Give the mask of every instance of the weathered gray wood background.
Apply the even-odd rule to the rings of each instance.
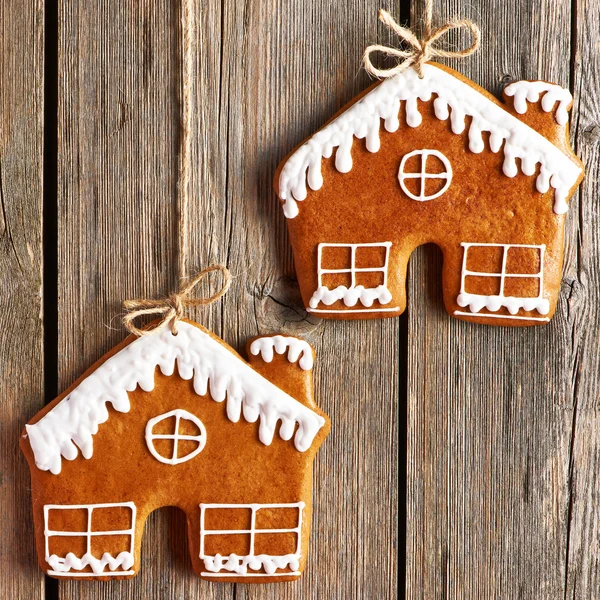
[[[408,598],[597,599],[600,594],[600,361],[599,202],[597,197],[600,138],[600,2],[596,0],[455,0],[434,3],[437,22],[455,14],[475,20],[483,29],[483,48],[455,67],[494,93],[514,79],[547,79],[572,88],[576,98],[572,123],[573,145],[587,166],[587,176],[569,212],[567,259],[558,313],[549,326],[531,329],[486,328],[450,319],[442,309],[439,251],[424,247],[410,261],[409,314],[399,319],[365,322],[321,322],[301,310],[283,216],[270,183],[277,161],[369,83],[359,64],[366,44],[393,40],[376,19],[381,6],[416,25],[424,3],[381,0],[197,0],[197,37],[193,201],[190,217],[190,269],[226,261],[236,279],[225,301],[194,315],[236,348],[257,333],[285,331],[304,335],[318,349],[317,401],[332,418],[334,428],[318,458],[315,479],[315,514],[308,570],[298,583],[263,586],[207,584],[195,578],[188,560],[183,516],[172,508],[154,513],[146,529],[142,569],[138,579],[122,583],[46,582],[36,565],[30,516],[29,476],[16,441],[24,423],[46,402],[125,335],[118,322],[123,298],[163,295],[176,286],[176,200],[181,61],[180,5],[172,0],[8,0],[0,4],[0,516],[0,598],[35,600],[110,599],[367,599]]]

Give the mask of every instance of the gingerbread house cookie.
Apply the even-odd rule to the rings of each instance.
[[[504,104],[453,69],[430,63],[424,65],[422,79],[412,67],[369,88],[284,160],[275,175],[275,188],[287,219],[300,289],[307,311],[325,318],[358,319],[400,315],[406,308],[406,273],[410,253],[421,244],[436,243],[444,256],[442,290],[447,311],[455,317],[485,324],[532,325],[547,323],[555,311],[562,272],[564,225],[569,200],[583,177],[583,168],[568,142],[568,112],[573,102],[569,91],[545,82],[515,82],[505,89]]]
[[[179,321],[177,336],[168,329],[138,338],[131,336],[97,363],[28,424],[20,442],[31,469],[34,518],[39,561],[44,571],[53,577],[106,580],[132,577],[138,573],[143,526],[151,511],[163,506],[177,506],[186,513],[191,560],[198,575],[209,580],[254,583],[294,580],[302,573],[306,560],[311,516],[312,462],[329,429],[329,419],[314,404],[312,380],[313,350],[306,342],[289,336],[261,337],[249,342],[249,364],[221,340],[197,324]]]

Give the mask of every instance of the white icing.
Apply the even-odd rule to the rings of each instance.
[[[227,400],[227,417],[234,422],[238,422],[242,413],[247,422],[255,422],[260,419],[259,436],[262,443],[268,445],[272,442],[278,421],[282,422],[279,433],[282,439],[289,440],[294,436],[295,447],[301,452],[308,449],[326,420],[281,390],[256,372],[245,362],[198,327],[182,322],[176,336],[166,329],[154,334],[140,337],[102,364],[38,422],[26,427],[37,468],[57,474],[61,469],[61,456],[69,460],[75,459],[79,448],[84,458],[91,458],[93,450],[93,436],[98,430],[98,426],[108,420],[107,402],[120,412],[130,411],[128,392],[134,391],[138,385],[143,391],[153,391],[155,370],[158,365],[163,375],[173,375],[176,365],[181,379],[192,380],[195,392],[202,397],[209,392],[213,400],[220,402]]]
[[[154,457],[160,462],[166,464],[173,465],[185,462],[195,457],[204,449],[207,438],[207,434],[204,424],[194,415],[182,409],[176,409],[171,411],[150,419],[147,424],[145,431],[145,439],[149,450]],[[158,453],[153,442],[154,439],[162,439],[173,440],[172,458],[167,458]],[[171,417],[175,417],[175,424],[173,434],[154,434],[153,429],[156,424]],[[200,432],[200,435],[185,435],[179,434],[179,428],[181,419],[189,420],[197,426]],[[193,451],[183,456],[178,456],[178,440],[186,440],[196,442],[197,446]]]
[[[515,315],[522,309],[529,311],[537,310],[542,315],[548,314],[550,307],[549,300],[543,297],[544,287],[543,281],[545,245],[500,244],[486,243],[462,243],[464,250],[461,277],[461,289],[457,299],[457,304],[461,307],[469,306],[470,312],[477,313],[484,308],[492,312],[496,312],[503,307],[507,308],[511,315]],[[467,270],[467,262],[468,250],[472,247],[493,247],[502,248],[503,252],[501,272],[493,273]],[[540,270],[536,273],[529,273],[521,274],[507,273],[506,269],[508,253],[511,248],[527,248],[539,251]],[[537,297],[517,297],[504,295],[505,282],[507,278],[539,278],[539,292]],[[500,281],[499,295],[487,295],[467,293],[465,289],[465,281],[467,276],[474,277],[497,277]]]
[[[309,309],[315,309],[321,302],[328,306],[339,300],[343,300],[346,307],[353,307],[360,301],[364,307],[371,307],[376,299],[382,304],[387,304],[392,300],[392,296],[387,287],[389,256],[392,242],[377,242],[375,243],[354,244],[338,243],[322,243],[318,245],[317,269],[318,287],[309,301]],[[346,248],[350,250],[350,263],[347,268],[335,269],[327,269],[322,267],[322,256],[325,248]],[[356,253],[358,249],[376,247],[385,248],[385,260],[382,266],[362,268],[356,268]],[[375,288],[366,288],[361,285],[356,285],[356,273],[383,273],[383,283]],[[351,274],[351,287],[341,285],[332,290],[323,284],[323,274]]]
[[[398,176],[399,182],[402,189],[411,199],[419,201],[427,201],[435,199],[439,197],[445,193],[450,185],[452,178],[452,168],[449,160],[440,151],[424,149],[410,152],[403,157],[400,164]],[[428,173],[426,169],[427,158],[430,156],[435,156],[444,164],[445,171],[440,173]],[[426,195],[426,179],[445,179],[446,181],[440,190],[433,194]],[[420,172],[405,172],[406,162],[413,156],[421,156],[421,167]],[[406,186],[405,179],[420,179],[420,192],[417,196]]]
[[[558,103],[554,114],[556,122],[560,125],[566,125],[568,121],[568,108],[571,104],[573,100],[572,94],[569,90],[555,84],[549,83],[542,81],[520,81],[509,84],[505,89],[506,96],[514,97],[514,107],[517,113],[522,114],[526,113],[528,106],[528,102],[533,103],[538,103],[542,94],[541,107],[546,112],[551,112]]]
[[[356,305],[359,301],[365,307],[371,307],[376,299],[384,305],[389,303],[392,299],[392,295],[386,286],[382,285],[370,289],[360,285],[351,287],[339,286],[332,290],[325,286],[319,286],[312,296],[309,302],[309,306],[314,309],[318,307],[321,302],[328,306],[339,300],[343,300],[345,306],[352,307]]]
[[[531,298],[521,298],[509,296],[492,295],[488,296],[484,295],[461,293],[457,298],[457,304],[464,309],[468,304],[470,311],[476,313],[485,308],[492,312],[498,311],[501,307],[505,307],[513,315],[515,315],[522,309],[529,311],[537,310],[538,313],[545,315],[549,312],[549,302],[547,299]]]
[[[250,346],[250,351],[252,355],[256,356],[260,354],[263,360],[268,363],[272,362],[274,356],[274,352],[281,355],[287,353],[287,358],[290,363],[298,363],[302,370],[311,370],[313,367],[313,352],[311,347],[306,341],[293,337],[288,337],[277,335],[270,337],[263,337],[255,339]]]
[[[389,312],[393,312],[400,311],[400,307],[397,306],[393,307],[385,308],[367,309],[363,308],[355,309],[319,309],[307,308],[307,312],[316,313],[336,314],[341,313],[372,313]]]
[[[73,553],[68,553],[65,558],[61,558],[55,555],[45,558],[54,571],[66,573],[72,569],[77,570],[81,570],[87,566],[91,566],[93,572],[88,575],[101,575],[107,565],[111,572],[120,567],[124,570],[130,569],[134,563],[133,555],[129,552],[120,552],[117,557],[113,557],[110,553],[104,553],[101,559],[97,559],[89,553],[84,554],[80,559]]]
[[[266,575],[276,574],[277,569],[289,568],[296,572],[299,568],[301,556],[301,537],[303,511],[305,507],[304,501],[294,503],[260,504],[200,504],[200,550],[199,557],[203,560],[209,576],[222,570],[242,575],[248,574],[248,569],[255,571],[264,568]],[[205,512],[212,509],[230,509],[234,510],[245,509],[251,509],[251,520],[249,529],[222,530],[210,530],[205,528]],[[232,554],[225,556],[220,554],[208,555],[204,553],[205,537],[212,535],[247,535],[249,539],[249,554],[243,556]],[[254,554],[256,535],[265,534],[271,535],[296,533],[297,544],[295,553],[286,555]],[[296,527],[290,528],[256,529],[256,514],[262,509],[288,509],[290,508],[298,508],[298,517]],[[298,573],[284,573],[290,575]]]
[[[74,573],[78,576],[110,575],[105,570],[106,566],[113,572],[120,567],[124,569],[113,574],[117,575],[132,574],[126,571],[134,565],[134,544],[136,509],[134,502],[125,502],[123,503],[85,504],[73,505],[44,505],[44,514],[45,561],[53,568],[52,574],[57,575],[71,574],[71,570],[80,571],[89,565],[93,572]],[[92,529],[92,514],[95,508],[116,508],[124,507],[131,510],[131,527],[126,530],[117,530],[97,531]],[[86,529],[82,531],[61,531],[49,529],[49,511],[81,510],[82,509],[87,511]],[[110,536],[112,535],[129,536],[130,551],[124,551],[114,557],[108,552],[103,553],[101,558],[96,558],[91,551],[92,536]],[[49,540],[53,537],[69,537],[86,538],[86,551],[81,558],[70,552],[65,557],[60,557],[55,554],[50,555],[49,546]]]
[[[460,311],[455,310],[453,314],[459,316],[473,317],[476,316],[480,318],[505,319],[518,320],[538,322],[548,322],[550,318],[544,317],[532,317],[508,315],[496,314],[474,314],[470,312]]]
[[[466,129],[466,116],[472,118],[468,133],[470,151],[481,153],[485,146],[482,132],[489,132],[490,149],[495,153],[504,148],[503,173],[511,178],[518,174],[518,158],[524,175],[533,175],[536,165],[540,163],[541,173],[536,179],[536,189],[543,194],[551,185],[555,191],[554,213],[561,214],[567,211],[567,197],[581,174],[581,167],[548,140],[477,90],[442,69],[426,64],[423,68],[423,79],[411,68],[385,80],[312,137],[290,156],[281,172],[279,182],[279,196],[284,202],[284,212],[287,218],[295,218],[299,213],[297,202],[307,198],[307,179],[310,189],[317,190],[322,187],[321,159],[329,157],[336,147],[336,168],[343,173],[352,168],[351,150],[354,138],[366,140],[366,147],[371,152],[379,151],[379,134],[382,120],[386,131],[393,132],[399,129],[398,115],[401,101],[405,102],[406,121],[409,127],[418,127],[422,121],[417,100],[428,101],[434,96],[434,115],[441,120],[450,119],[452,132],[459,135]]]
[[[244,578],[278,577],[282,577],[299,576],[301,573],[298,571],[283,571],[270,574],[259,572],[250,572],[243,575]],[[215,577],[222,578],[241,577],[237,573],[223,572],[218,573],[208,572],[201,572],[201,576],[214,578]]]
[[[218,554],[213,557],[204,557],[204,564],[207,571],[216,572],[223,570],[234,572],[240,575],[245,575],[248,569],[257,570],[263,567],[267,575],[271,575],[275,573],[277,569],[290,568],[294,571],[298,571],[300,556],[293,554],[275,556],[263,554],[259,555],[255,555],[239,556],[235,554],[224,556]]]

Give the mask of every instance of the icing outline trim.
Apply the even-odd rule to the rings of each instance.
[[[387,312],[391,312],[400,311],[400,307],[396,306],[391,308],[364,309],[353,309],[355,310],[347,309],[318,309],[306,308],[307,312],[314,313],[339,313],[343,314],[358,313],[368,313]]]
[[[145,439],[147,447],[154,458],[163,464],[174,465],[186,462],[196,456],[204,449],[207,439],[207,434],[205,426],[200,419],[188,411],[181,409],[175,409],[166,413],[157,416],[149,420],[146,425],[145,432]],[[170,459],[163,456],[156,449],[153,442],[154,439],[173,440],[173,453]],[[175,417],[175,422],[173,434],[154,434],[153,429],[156,424],[173,416]],[[181,418],[190,421],[201,431],[198,435],[185,435],[179,434],[179,429]],[[194,441],[199,445],[191,452],[181,457],[178,456],[178,440]]]
[[[551,320],[547,317],[531,317],[512,315],[505,315],[485,313],[476,313],[461,311],[454,311],[454,315],[470,317],[485,318],[511,319],[532,321],[541,322],[548,322]]]
[[[452,167],[449,159],[437,150],[424,149],[422,150],[416,150],[404,155],[401,161],[398,174],[399,183],[404,193],[411,199],[422,202],[435,199],[443,195],[448,189],[451,183],[453,175]],[[446,172],[438,173],[427,173],[426,166],[428,156],[433,156],[439,159],[444,166]],[[427,179],[445,179],[446,183],[438,192],[429,195],[425,194]],[[421,165],[420,172],[405,172],[406,161],[413,156],[421,156]],[[406,186],[405,179],[420,179],[420,192],[418,196],[412,193]]]
[[[66,505],[48,504],[44,506],[44,522],[45,560],[53,569],[47,572],[52,575],[61,576],[93,577],[134,575],[134,571],[129,570],[134,564],[135,527],[136,519],[136,505],[132,502],[116,503],[84,504]],[[131,528],[126,530],[119,530],[97,531],[92,530],[92,513],[95,508],[114,508],[117,507],[125,507],[131,509]],[[82,509],[87,510],[87,527],[85,531],[62,531],[49,529],[49,510],[76,510]],[[124,551],[114,557],[106,551],[99,560],[91,552],[91,539],[95,536],[109,536],[112,535],[130,535],[130,548],[128,552]],[[51,537],[86,537],[86,551],[82,557],[78,557],[70,551],[64,558],[49,554],[49,541]],[[89,565],[93,572],[71,572],[72,568],[79,571]],[[124,571],[116,571],[119,567],[123,567]],[[110,570],[105,572],[107,565]]]
[[[243,577],[248,575],[268,577],[274,575],[287,576],[299,575],[298,569],[301,556],[303,512],[306,504],[301,501],[296,503],[242,504],[215,503],[205,504],[200,504],[200,547],[199,556],[208,572],[206,576],[230,576]],[[205,512],[212,509],[251,509],[251,521],[249,529],[215,530],[205,528]],[[239,535],[244,534],[249,535],[249,554],[244,556],[233,554],[223,556],[219,554],[213,555],[207,555],[204,551],[206,535],[227,535],[229,534]],[[280,555],[254,554],[255,542],[255,536],[262,534],[278,534],[294,533],[297,537],[296,551],[292,554]],[[256,529],[256,516],[258,511],[271,508],[298,508],[298,518],[296,528],[278,528]],[[289,567],[293,572],[277,573],[277,569],[281,569]],[[254,571],[264,568],[266,573],[248,573],[248,568]],[[219,573],[224,569],[231,573]]]
[[[309,311],[317,309],[320,303],[328,306],[342,299],[346,307],[354,307],[359,301],[365,308],[370,308],[376,299],[383,305],[389,304],[392,299],[392,295],[387,286],[388,276],[389,259],[392,242],[372,242],[368,243],[318,243],[317,272],[318,285],[309,302]],[[348,248],[350,252],[350,268],[332,269],[326,269],[322,267],[322,256],[324,248]],[[385,263],[380,267],[374,267],[356,268],[356,251],[361,248],[385,248]],[[366,288],[362,285],[356,285],[356,273],[383,273],[383,283],[375,288]],[[323,276],[328,274],[350,274],[351,280],[349,287],[341,285],[332,290],[323,284]]]
[[[456,300],[457,304],[462,308],[468,306],[472,313],[478,313],[484,308],[495,313],[504,306],[512,315],[516,315],[520,309],[531,311],[535,310],[542,315],[548,314],[550,307],[549,300],[544,297],[544,269],[545,245],[484,243],[472,243],[462,242],[461,245],[464,249],[461,273],[461,283],[460,292]],[[492,273],[476,271],[472,271],[467,268],[468,250],[473,247],[502,248],[502,260],[501,271]],[[537,273],[506,273],[508,253],[511,248],[522,248],[538,250],[539,254],[540,268]],[[538,297],[533,297],[504,296],[505,282],[507,278],[539,279]],[[493,295],[474,294],[465,292],[465,282],[467,277],[492,277],[500,279],[500,285],[499,294]]]

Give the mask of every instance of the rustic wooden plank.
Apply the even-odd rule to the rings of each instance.
[[[592,338],[597,339],[598,313],[592,312],[597,290],[591,293],[592,281],[581,290],[574,268],[577,253],[572,227],[580,218],[574,204],[569,216],[569,242],[564,284],[556,316],[549,326],[524,330],[470,325],[452,319],[443,311],[441,293],[441,254],[434,248],[420,249],[411,260],[410,277],[408,405],[407,598],[564,598],[569,532],[569,462],[597,458],[597,442],[577,437],[579,457],[571,449],[577,398],[597,391],[597,358],[592,361],[589,377],[578,377],[578,357],[593,350]],[[495,94],[504,82],[520,79],[543,79],[569,85],[571,6],[569,1],[505,2],[501,0],[477,0],[467,3],[458,1],[433,3],[437,22],[454,15],[471,18],[483,27],[483,47],[476,56],[451,65]],[[582,315],[573,315],[572,281],[580,291],[593,329],[584,336]],[[581,497],[582,522],[592,518],[591,508],[584,509]],[[413,18],[420,15],[424,2],[414,2]],[[593,464],[587,463],[585,478],[591,482]],[[585,225],[588,232],[594,231],[592,220]],[[575,393],[582,380],[586,389]],[[594,256],[590,243],[587,261]],[[596,565],[592,558],[585,565]]]
[[[38,567],[35,554],[28,467],[17,444],[24,423],[43,405],[44,395],[42,283],[42,205],[44,44],[43,1],[30,1],[0,4],[0,288],[2,292],[0,300],[0,422],[3,426],[0,441],[0,525],[2,542],[0,546],[0,597],[42,599],[44,595],[44,578]]]
[[[361,68],[361,55],[367,44],[377,39],[377,1],[354,1],[344,4],[344,10],[323,10],[323,3],[313,0],[281,3],[270,0],[242,3],[229,0],[223,4],[223,50],[219,113],[207,119],[204,134],[217,135],[209,128],[219,125],[218,136],[228,140],[226,155],[217,155],[209,179],[195,184],[196,196],[202,199],[195,207],[192,246],[200,264],[226,259],[235,279],[224,305],[222,336],[239,349],[250,335],[282,331],[305,336],[317,348],[316,401],[333,419],[332,433],[317,456],[314,483],[315,508],[307,571],[297,583],[263,586],[237,586],[236,598],[395,598],[397,594],[397,472],[398,324],[396,320],[356,323],[325,322],[305,315],[295,279],[284,216],[272,188],[272,176],[279,161],[300,141],[318,129],[336,111],[370,83]],[[222,187],[219,170],[226,167],[226,194],[218,194]],[[212,83],[203,77],[199,90],[212,94]],[[202,154],[202,135],[198,136],[198,155]]]
[[[176,285],[177,154],[179,145],[181,38],[179,2],[148,0],[132,3],[117,0],[99,3],[59,1],[58,181],[59,221],[59,388],[64,389],[83,370],[126,335],[118,320],[122,300],[133,297],[155,297],[166,293]],[[233,596],[233,585],[209,585],[194,575],[187,551],[184,517],[177,509],[162,509],[150,517],[143,544],[141,572],[135,580],[109,583],[69,582],[59,583],[59,598],[89,600],[95,598],[227,599]],[[208,79],[219,81],[220,10],[218,2],[203,3],[199,25],[203,51],[199,58]],[[218,129],[203,124],[219,113],[215,95],[203,97],[198,114],[204,156],[220,156]]]
[[[576,97],[573,113],[572,132],[574,147],[586,165],[587,174],[574,207],[574,217],[570,224],[571,255],[566,279],[572,354],[571,376],[573,383],[573,406],[576,410],[572,420],[569,472],[570,501],[568,515],[565,598],[596,598],[600,587],[600,555],[598,544],[600,529],[598,510],[600,503],[600,436],[600,388],[598,342],[600,335],[600,287],[598,268],[600,263],[599,212],[600,184],[599,166],[600,156],[600,106],[598,98],[600,58],[597,51],[600,40],[600,7],[597,3],[580,1],[574,3],[573,89]]]
[[[236,279],[224,303],[199,312],[196,317],[239,349],[248,337],[259,332],[284,331],[307,334],[320,355],[316,397],[336,421],[336,428],[319,457],[315,475],[316,508],[309,570],[298,584],[238,587],[237,594],[255,597],[358,597],[365,589],[378,598],[395,598],[397,531],[397,383],[398,324],[395,320],[347,325],[306,320],[295,284],[284,219],[270,185],[276,164],[289,148],[311,132],[368,83],[364,74],[357,78],[362,48],[375,38],[375,3],[368,12],[357,2],[352,9],[353,23],[344,15],[324,15],[316,2],[308,19],[305,4],[299,2],[282,11],[274,2],[224,4],[223,15],[217,2],[199,5],[194,161],[197,166],[193,177],[190,240],[190,270],[214,262],[227,262]],[[116,3],[101,7],[63,2],[60,11],[59,171],[60,225],[60,356],[61,388],[124,335],[112,318],[124,297],[161,293],[174,284],[174,214],[178,105],[172,94],[178,83],[178,10],[146,1],[133,10]],[[148,526],[141,574],[134,582],[106,584],[61,583],[61,598],[146,597],[231,598],[233,586],[201,584],[191,573],[182,543],[183,525],[179,514],[160,511]],[[351,44],[327,42],[332,27]],[[311,89],[332,89],[318,105]],[[306,102],[316,103],[309,119],[306,115]]]

